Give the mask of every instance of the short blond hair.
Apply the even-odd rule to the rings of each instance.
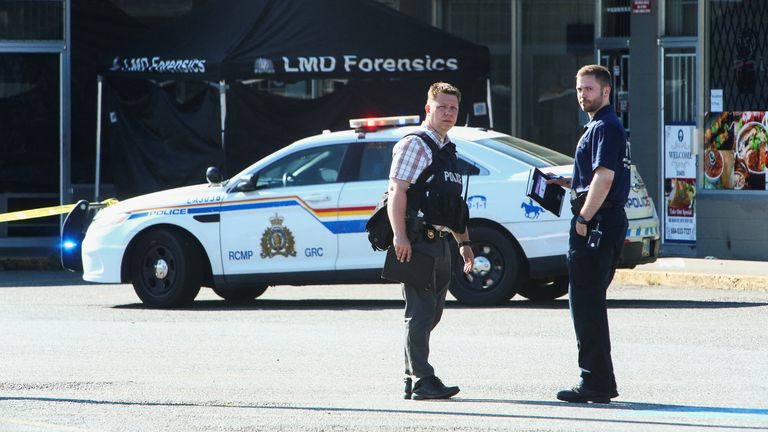
[[[427,100],[434,100],[438,94],[446,94],[456,96],[459,102],[461,101],[461,94],[460,90],[456,87],[448,83],[442,82],[436,82],[431,85],[428,90],[427,95]]]
[[[608,87],[612,87],[612,77],[610,71],[605,67],[601,65],[596,64],[592,64],[581,67],[576,74],[576,78],[590,75],[594,77],[601,87],[602,88]]]

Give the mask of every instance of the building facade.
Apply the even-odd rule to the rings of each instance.
[[[768,214],[767,170],[768,78],[766,74],[768,2],[761,0],[381,0],[397,10],[490,49],[494,128],[571,155],[586,118],[578,109],[574,87],[574,72],[584,64],[601,63],[614,74],[612,101],[630,136],[633,160],[646,182],[662,221],[662,254],[743,259],[768,259],[767,231],[759,229]],[[16,116],[2,120],[4,154],[15,155],[15,167],[4,166],[0,178],[0,212],[71,200],[88,187],[93,168],[70,159],[70,122],[71,110],[77,108],[70,97],[68,43],[70,1],[78,0],[0,2],[0,107]],[[187,12],[197,0],[115,0],[111,2],[137,20],[147,22]],[[341,83],[319,81],[287,83],[263,81],[257,84],[263,90],[294,97],[316,97],[332,91]],[[51,233],[57,226],[49,221],[38,225],[24,221],[0,226],[0,247],[19,242],[13,239]],[[16,179],[34,176],[31,188]]]

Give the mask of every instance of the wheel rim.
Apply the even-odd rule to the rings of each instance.
[[[141,273],[143,285],[147,292],[155,296],[161,296],[168,293],[174,285],[176,278],[176,261],[172,252],[165,245],[154,245],[146,252],[142,266]]]
[[[505,273],[504,257],[499,249],[490,243],[474,243],[473,250],[475,257],[472,270],[467,274],[463,273],[463,261],[460,260],[456,272],[465,288],[472,291],[480,293],[486,293],[499,287]]]

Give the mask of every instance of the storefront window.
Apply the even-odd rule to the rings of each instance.
[[[601,0],[602,8],[601,12],[602,26],[601,37],[630,37],[630,32],[631,0]]]
[[[710,76],[708,101],[706,105],[708,113],[704,127],[704,150],[703,155],[704,187],[708,189],[733,189],[768,190],[766,173],[768,136],[768,78],[765,72],[767,64],[768,41],[764,36],[768,31],[768,2],[761,0],[747,0],[739,1],[711,0],[710,5],[709,41],[710,57]]]
[[[571,156],[581,132],[581,123],[575,91],[575,75],[580,66],[594,62],[594,28],[595,0],[524,0],[522,4],[521,56],[519,65],[521,81],[521,102],[517,107],[521,120],[520,137]]]
[[[0,128],[3,134],[0,144],[0,192],[27,192],[56,191],[58,183],[59,133],[59,54],[0,54]]]
[[[64,36],[64,0],[3,0],[0,4],[0,40],[62,40]]]
[[[665,36],[697,36],[697,32],[698,0],[666,0],[665,5]]]
[[[481,45],[489,47],[490,55],[494,129],[506,132],[510,132],[511,116],[510,110],[511,50],[511,5],[509,0],[445,0],[440,4],[442,18],[441,27],[452,34]]]
[[[0,54],[0,129],[3,135],[0,142],[0,213],[56,205],[58,201],[59,167],[59,127],[60,123],[59,100],[59,54]],[[0,237],[25,236],[49,236],[58,235],[58,221],[50,218],[40,218],[0,224]]]

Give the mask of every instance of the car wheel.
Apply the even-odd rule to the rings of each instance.
[[[135,292],[145,305],[162,308],[185,306],[192,302],[200,290],[202,277],[202,260],[198,246],[186,235],[166,230],[153,230],[141,236],[133,249],[130,271],[131,278]]]
[[[521,255],[516,246],[510,241],[506,235],[495,229],[482,226],[469,227],[472,246],[475,257],[473,269],[467,274],[463,273],[463,259],[457,252],[453,267],[453,276],[450,291],[459,302],[470,305],[482,306],[497,305],[505,302],[514,296],[523,276],[523,261]]]
[[[269,286],[265,285],[255,285],[242,288],[232,289],[212,288],[215,293],[226,301],[233,302],[241,302],[253,300],[263,294]]]
[[[541,301],[551,301],[563,296],[568,293],[569,285],[569,281],[567,276],[563,276],[548,280],[530,280],[518,289],[518,294],[530,300]]]

